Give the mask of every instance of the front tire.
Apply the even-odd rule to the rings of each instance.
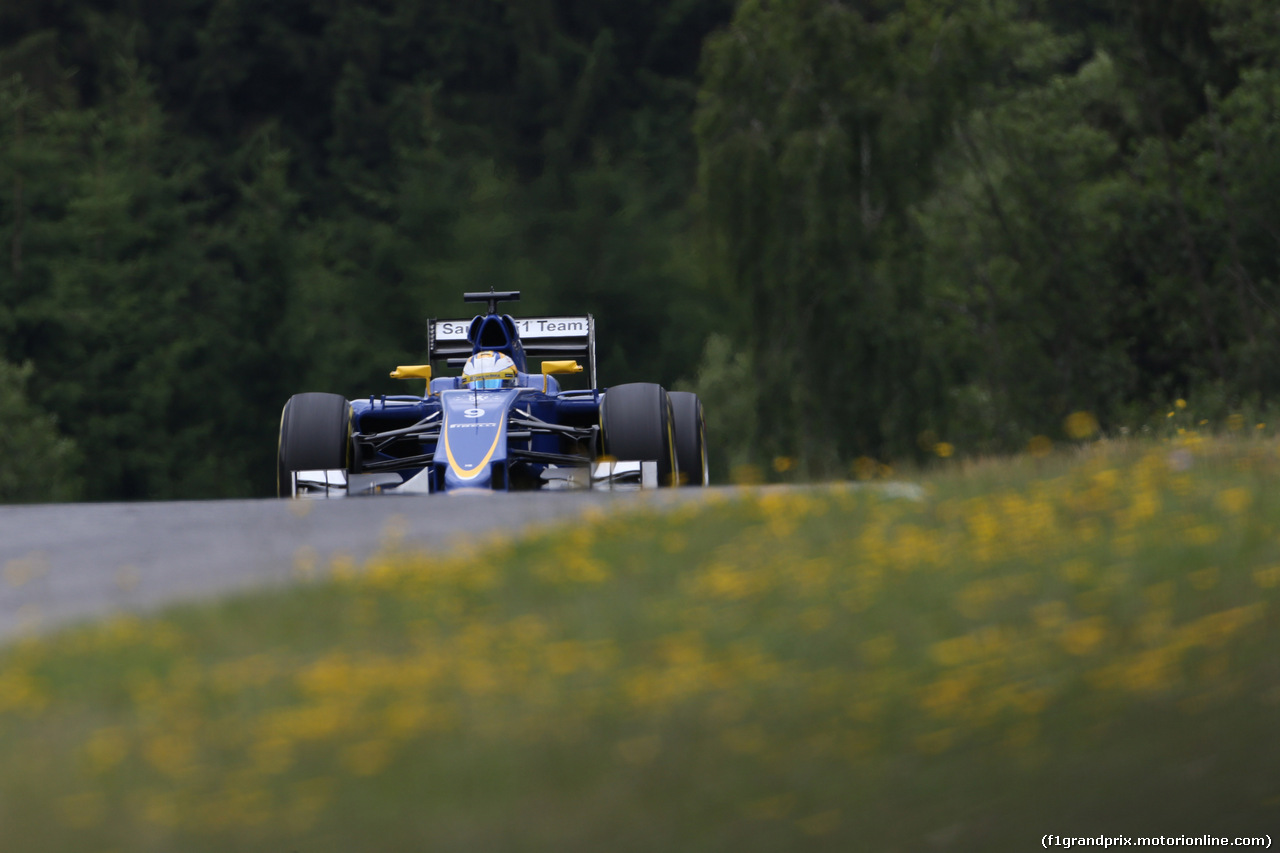
[[[668,486],[678,482],[679,469],[675,449],[672,405],[669,395],[661,386],[651,383],[632,383],[611,387],[605,393],[601,414],[601,421],[605,451],[617,460],[658,461],[658,485]]]
[[[314,392],[295,395],[290,398],[282,412],[278,449],[277,472],[277,496],[292,497],[292,472],[303,470],[331,470],[348,468],[348,450],[350,442],[350,405],[342,395]]]
[[[707,461],[706,430],[702,404],[698,396],[690,392],[668,392],[673,414],[675,447],[681,485],[704,486],[709,485],[709,469]]]

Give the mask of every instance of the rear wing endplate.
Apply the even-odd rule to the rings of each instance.
[[[589,315],[512,318],[527,359],[572,359],[585,362],[590,388],[597,388],[594,316]],[[473,352],[473,346],[467,335],[474,318],[449,320],[431,319],[428,326],[428,357],[431,362],[444,361],[451,367],[460,367]],[[528,372],[537,372],[537,365],[531,362],[528,366]]]

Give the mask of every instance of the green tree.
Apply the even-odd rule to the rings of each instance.
[[[1017,64],[1029,78],[1022,85],[990,91],[989,104],[978,108],[955,125],[955,143],[942,161],[941,186],[919,210],[928,311],[953,365],[953,388],[939,424],[948,438],[967,446],[1016,447],[1037,432],[1055,432],[1063,417],[1073,410],[1105,411],[1136,393],[1138,378],[1129,354],[1134,338],[1120,333],[1137,298],[1118,274],[1126,199],[1134,192],[1121,169],[1121,152],[1113,134],[1096,127],[1090,116],[1104,114],[1121,123],[1133,120],[1134,110],[1110,57],[1102,52],[1069,73],[1059,71],[1076,46],[1036,26],[1026,30]]]
[[[0,360],[0,502],[69,501],[80,496],[80,484],[75,474],[76,450],[74,443],[61,435],[55,418],[32,403],[26,392],[26,385],[34,373],[30,362],[19,367]]]
[[[245,204],[223,218],[221,227],[206,224],[213,204],[203,192],[204,171],[194,153],[173,142],[144,71],[127,60],[119,66],[115,94],[97,108],[65,112],[61,117],[71,155],[59,182],[70,189],[47,257],[48,285],[40,297],[25,300],[20,318],[26,353],[41,367],[38,401],[55,414],[79,445],[96,448],[84,490],[91,499],[243,494],[252,489],[256,474],[247,459],[268,456],[244,450],[246,440],[265,444],[271,429],[262,424],[266,396],[279,398],[280,386],[270,381],[276,351],[271,348],[271,329],[281,321],[283,299],[262,284],[276,262],[287,262],[271,220],[271,203],[261,201],[271,190],[270,156],[244,187]],[[245,218],[257,201],[260,215]]]
[[[699,188],[716,297],[731,308],[726,319],[747,351],[758,393],[757,408],[765,452],[798,454],[803,469],[828,466],[843,453],[900,452],[919,427],[920,402],[937,370],[921,324],[919,277],[901,274],[913,240],[909,211],[933,186],[932,160],[945,144],[950,122],[967,98],[1003,28],[984,3],[957,3],[946,13],[924,4],[888,3],[862,11],[852,5],[808,0],[787,4],[750,0],[740,5],[729,30],[709,39],[704,59],[706,80],[696,122],[700,161]]]

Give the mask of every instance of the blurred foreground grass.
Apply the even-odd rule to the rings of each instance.
[[[1270,440],[1207,441],[1191,435],[1172,444],[1100,444],[1086,452],[956,467],[928,479],[923,503],[851,488],[773,489],[613,517],[592,515],[558,531],[496,541],[445,557],[399,551],[393,541],[359,573],[347,567],[297,587],[19,642],[0,653],[0,846],[15,851],[691,850],[1028,850],[1044,835],[1274,833],[1280,813],[1280,628],[1279,445]]]

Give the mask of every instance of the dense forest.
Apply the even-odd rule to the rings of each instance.
[[[521,289],[520,312],[593,312],[598,318],[603,383],[652,380],[703,394],[719,468],[788,455],[805,475],[832,474],[857,457],[909,458],[944,440],[963,451],[1021,449],[1032,436],[1060,437],[1068,413],[1090,411],[1108,428],[1179,396],[1222,408],[1276,397],[1280,376],[1280,9],[1250,0],[1000,0],[277,0],[7,0],[0,20],[0,500],[214,497],[271,493],[279,410],[290,394],[313,389],[352,395],[399,391],[387,369],[422,356],[427,318],[464,314],[463,289]]]

